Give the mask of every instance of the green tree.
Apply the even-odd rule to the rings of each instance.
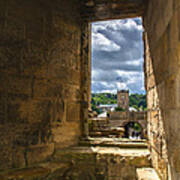
[[[91,104],[94,105],[99,106],[97,105],[104,104],[117,104],[117,94],[105,93],[94,93],[90,96],[92,97]],[[146,99],[146,95],[142,94],[133,94],[129,95],[129,106],[136,108],[138,110],[143,109],[141,110],[146,110],[147,108]]]

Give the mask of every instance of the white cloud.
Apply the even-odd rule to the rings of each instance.
[[[117,20],[111,21],[97,22],[92,24],[92,86],[92,92],[115,92],[119,89],[130,89],[130,92],[137,92],[141,93],[144,92],[143,72],[143,46],[142,35],[143,29],[140,17],[133,19]]]
[[[120,46],[119,46],[112,41],[111,41],[104,36],[104,35],[100,33],[96,33],[92,35],[92,47],[95,48],[96,48],[96,50],[108,51],[109,52],[114,51],[118,51],[120,50]]]
[[[137,66],[141,65],[142,62],[139,60],[135,60],[133,61],[128,61],[127,60],[126,65],[132,65]]]

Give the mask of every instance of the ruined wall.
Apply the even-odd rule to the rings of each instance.
[[[145,36],[145,66],[146,86],[147,92],[148,114],[148,120],[149,126],[148,126],[150,146],[153,161],[153,165],[161,176],[163,180],[169,179],[178,180],[180,177],[180,123],[179,119],[180,115],[180,21],[179,23],[180,15],[180,0],[159,0],[161,1],[151,0],[148,4],[147,10],[144,16]]]
[[[81,77],[80,71],[81,65],[80,61],[81,47],[81,31],[77,4],[77,0],[66,1],[62,0],[32,0],[28,1],[20,0],[1,0],[0,3],[0,89],[0,169],[14,167],[22,167],[27,166],[45,159],[53,153],[55,149],[76,144],[80,133],[80,113],[81,91],[80,93]]]

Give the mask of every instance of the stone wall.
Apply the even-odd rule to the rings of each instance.
[[[179,134],[180,127],[180,123],[179,119],[180,115],[180,25],[179,21],[180,17],[180,0],[153,0],[148,3],[147,11],[144,16],[145,36],[145,71],[148,108],[148,125],[150,147],[152,155],[153,165],[161,176],[163,180],[169,179],[178,180],[180,177],[180,132]]]
[[[133,112],[110,112],[110,117],[108,123],[109,121],[109,127],[115,128],[116,127],[125,127],[128,123],[132,122],[136,122],[136,123],[140,124],[140,127],[141,125],[143,131],[142,132],[142,137],[146,139],[147,137],[147,112],[143,111],[144,112],[135,112],[131,111]]]
[[[125,111],[111,111],[113,112],[109,112],[110,118],[112,120],[127,120],[128,121],[129,116],[129,112]]]
[[[51,1],[47,0],[32,0],[28,1],[18,0],[0,0],[0,83],[0,158],[0,169],[15,167],[24,167],[44,160],[52,154],[55,149],[76,144],[80,134],[81,96],[80,88],[82,75],[80,73],[81,63],[80,59],[81,51],[81,30],[78,11],[78,5],[77,0],[65,1],[55,0]]]

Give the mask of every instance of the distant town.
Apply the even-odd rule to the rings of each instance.
[[[114,135],[120,137],[118,138],[139,139],[146,139],[147,137],[147,123],[146,100],[146,95],[133,94],[129,95],[129,90],[117,90],[117,95],[115,94],[106,93],[100,94],[93,94],[92,97],[92,110],[97,112],[93,113],[94,117],[90,119],[89,124],[91,124],[90,131],[91,136],[109,136],[113,137]]]
[[[98,112],[96,113],[100,114],[109,109],[114,110],[112,109],[117,109],[118,105],[117,104],[117,94],[107,93],[92,93],[91,98],[91,102],[92,110]],[[147,107],[146,100],[146,95],[144,94],[129,94],[129,110],[132,111],[146,111]]]

